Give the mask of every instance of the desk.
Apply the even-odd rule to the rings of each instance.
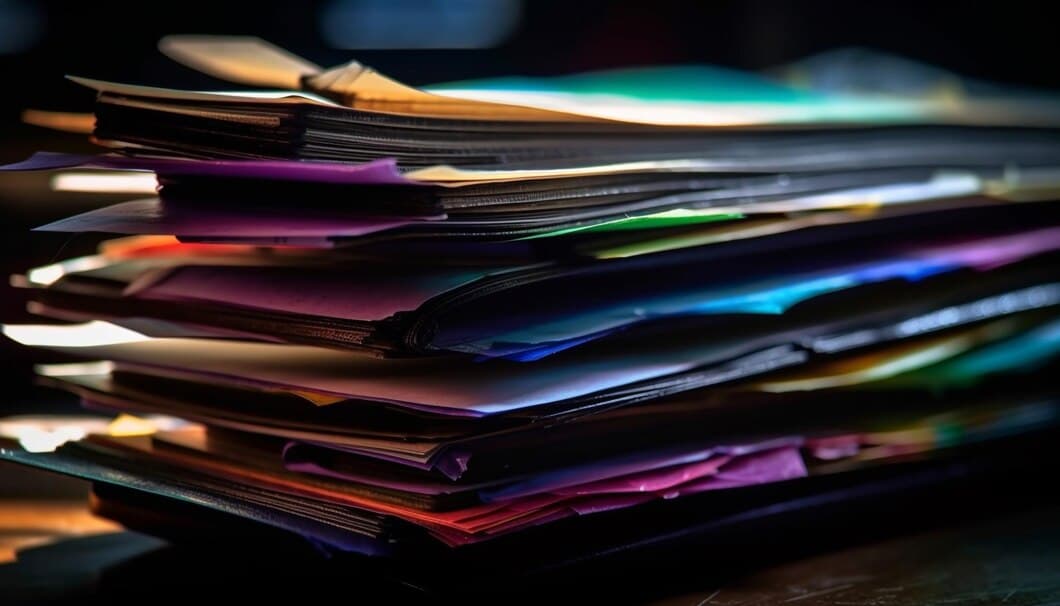
[[[809,544],[802,555],[779,561],[746,562],[730,570],[700,569],[686,560],[679,574],[664,580],[633,570],[616,571],[626,582],[617,594],[604,588],[562,586],[543,589],[547,595],[566,596],[597,591],[609,603],[647,603],[696,606],[703,605],[752,606],[771,604],[806,606],[869,604],[876,606],[979,604],[1024,606],[1060,603],[1060,502],[1052,501],[1033,507],[992,514],[903,536],[857,542],[836,548],[837,537],[827,537],[820,550]],[[250,545],[243,553],[173,547],[157,539],[119,529],[88,514],[87,502],[67,499],[29,500],[19,497],[0,501],[0,546],[21,547],[17,560],[0,564],[0,595],[30,603],[64,601],[81,604],[85,598],[143,595],[144,591],[161,591],[168,597],[196,597],[208,592],[237,592],[245,600],[273,598],[279,592],[318,593],[355,590],[427,604],[434,598],[397,583],[321,561],[279,561]],[[31,477],[9,466],[0,466],[0,480]],[[488,595],[483,601],[512,600],[512,596]]]

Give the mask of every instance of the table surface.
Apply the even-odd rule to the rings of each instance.
[[[631,592],[607,598],[610,603],[632,602],[698,606],[703,605],[745,606],[788,603],[800,606],[867,604],[877,606],[983,604],[1014,606],[1060,604],[1060,505],[1055,503],[983,517],[940,528],[814,552],[812,545],[802,557],[724,572],[687,566],[681,577],[659,581],[648,573],[636,579],[637,570],[620,572],[634,576]],[[280,583],[323,591],[341,586],[349,591],[351,575],[291,568],[241,555],[238,567],[225,555],[170,547],[160,540],[123,530],[88,513],[85,484],[0,464],[0,602],[75,602],[141,587],[179,587],[192,591],[238,588],[244,598],[261,598]],[[357,591],[380,592],[428,603],[430,597],[382,581],[372,588],[372,579],[356,578]],[[53,488],[51,499],[32,499],[22,494],[41,481]],[[591,588],[557,588],[557,592],[584,591]]]

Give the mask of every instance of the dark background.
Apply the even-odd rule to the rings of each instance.
[[[797,1],[604,2],[596,0],[522,0],[510,32],[494,48],[401,50],[339,49],[326,42],[321,19],[335,0],[280,3],[152,0],[144,2],[54,2],[27,0],[0,0],[0,163],[18,160],[37,150],[91,150],[83,137],[59,134],[20,124],[20,112],[27,108],[88,111],[92,94],[63,80],[64,73],[174,87],[219,87],[224,85],[171,62],[154,49],[157,39],[168,33],[251,34],[261,36],[327,67],[354,58],[411,84],[505,74],[541,75],[627,65],[702,62],[747,69],[765,69],[830,49],[852,46],[873,48],[924,61],[971,77],[1026,86],[1060,88],[1060,72],[1054,65],[1060,54],[1060,38],[1042,3],[1018,1],[945,3],[921,2]],[[91,252],[95,237],[29,233],[31,227],[106,201],[102,197],[49,193],[45,174],[0,174],[0,273],[5,275],[69,256]],[[0,411],[25,411],[30,382],[30,359],[24,351],[0,337],[0,363],[5,381]],[[368,4],[389,10],[391,19],[438,9],[439,1],[384,0]],[[5,286],[0,292],[0,321],[29,321],[20,293]],[[490,1],[449,0],[450,8],[490,12]],[[424,36],[432,35],[430,19],[418,19]]]
[[[1000,2],[797,1],[729,0],[610,2],[595,0],[361,0],[360,4],[388,10],[391,24],[408,15],[406,35],[435,35],[428,14],[442,6],[490,12],[490,4],[519,6],[511,28],[495,46],[473,49],[379,50],[341,47],[328,40],[322,18],[342,0],[305,0],[284,3],[177,0],[63,2],[39,0],[0,0],[0,164],[19,160],[38,150],[93,151],[86,138],[23,125],[19,115],[26,108],[89,112],[93,95],[63,79],[64,74],[174,87],[220,88],[229,86],[171,62],[154,48],[158,38],[173,33],[258,35],[326,67],[355,58],[410,84],[509,74],[543,75],[621,66],[672,63],[708,63],[759,71],[839,47],[867,47],[926,62],[974,78],[1021,86],[1060,89],[1060,35],[1045,3],[1016,0]],[[953,602],[954,595],[971,603],[1037,604],[1055,599],[1056,541],[1060,535],[1055,502],[1033,493],[1038,486],[1015,475],[1006,480],[1029,493],[1020,497],[993,482],[969,488],[967,504],[947,510],[943,499],[926,498],[899,510],[885,501],[857,511],[857,523],[844,526],[843,515],[825,517],[835,528],[809,528],[814,538],[794,548],[795,555],[833,548],[837,544],[947,523],[959,528],[799,561],[724,585],[724,602],[832,604],[832,598],[889,604]],[[91,253],[100,236],[32,233],[30,228],[91,207],[128,198],[50,192],[46,174],[0,173],[0,322],[30,322],[21,292],[6,286],[5,276],[67,257]],[[133,566],[114,576],[113,583],[140,597],[160,586],[192,592],[211,581],[245,599],[248,586],[264,597],[292,574],[278,563],[245,565],[233,580],[233,554],[209,550],[183,559],[166,556]],[[35,585],[57,595],[81,572],[73,563],[107,566],[108,541],[124,539],[104,536],[100,547],[71,545],[22,559],[22,566],[0,566],[0,589]],[[31,364],[48,360],[47,352],[28,352],[0,336],[0,415],[76,409],[76,402],[59,394],[32,390]],[[6,464],[0,468],[0,499],[72,498],[83,504],[86,484]],[[1045,514],[1020,514],[1011,522],[961,526],[968,517],[999,507],[1025,508],[1027,501],[1052,504]],[[677,596],[669,604],[711,603],[722,587],[700,577],[702,553],[693,558],[695,592]],[[770,547],[764,558],[783,561],[797,541],[780,531],[763,539]],[[625,578],[647,594],[666,583],[638,569]],[[830,591],[867,570],[878,580],[839,594]],[[337,577],[340,591],[359,586],[345,569]],[[902,595],[887,593],[887,585],[909,588]],[[579,579],[576,591],[600,589]],[[174,586],[174,569],[185,574]]]

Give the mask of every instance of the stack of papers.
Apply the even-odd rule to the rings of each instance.
[[[945,96],[818,91],[712,67],[644,68],[545,79],[505,78],[412,89],[355,62],[327,70],[254,39],[173,37],[161,45],[171,57],[216,77],[280,91],[189,92],[73,78],[97,92],[93,139],[109,149],[95,157],[45,152],[4,169],[74,171],[84,179],[148,173],[158,180],[153,195],[62,219],[40,230],[120,234],[94,254],[29,270],[12,281],[28,291],[31,311],[63,323],[5,326],[6,336],[80,361],[39,367],[40,383],[77,394],[88,409],[116,420],[63,434],[77,438],[54,449],[40,448],[44,425],[8,424],[6,458],[233,514],[294,533],[327,550],[414,557],[561,531],[564,538],[592,532],[580,522],[615,514],[666,516],[652,501],[712,502],[722,494],[753,494],[767,503],[781,494],[751,488],[805,486],[813,475],[853,481],[868,471],[950,456],[1057,429],[1060,411],[1053,373],[1060,348],[1060,226],[1053,201],[1060,190],[1060,106],[1044,95]]]

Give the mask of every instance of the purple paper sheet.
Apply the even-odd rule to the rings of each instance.
[[[777,482],[806,477],[808,473],[798,448],[786,447],[735,457],[727,461],[714,473],[689,482],[661,490],[643,493],[628,493],[606,494],[575,502],[569,506],[580,516],[634,505],[657,498],[670,499],[708,491],[742,487]]]
[[[683,473],[692,473],[698,464],[720,456],[744,456],[765,450],[783,447],[796,447],[802,444],[802,438],[795,436],[742,445],[716,445],[698,448],[639,453],[541,474],[499,489],[482,491],[482,499],[487,502],[503,501],[542,493],[587,494],[598,492],[636,492],[632,486],[651,487],[643,490],[655,490],[672,482]]]
[[[634,473],[557,489],[555,493],[570,496],[583,496],[609,494],[627,494],[654,493],[670,489],[717,473],[720,467],[733,459],[730,455],[712,454],[702,460]]]
[[[132,157],[113,155],[83,155],[49,152],[37,152],[27,159],[16,163],[0,166],[1,171],[51,170],[76,167],[151,171],[163,176],[187,176],[282,180],[352,185],[427,185],[403,176],[398,169],[396,159],[386,158],[358,164],[285,160],[210,160]]]
[[[794,436],[741,445],[724,445],[638,453],[542,473],[492,490],[483,485],[480,495],[484,502],[512,501],[547,494],[570,496],[640,492],[656,492],[691,482],[713,473],[732,459],[780,448],[796,448],[804,442],[801,437]],[[299,448],[296,441],[285,446],[282,457],[285,467],[292,471],[425,494],[437,495],[454,491],[458,486],[430,481],[418,482],[392,481],[350,472],[341,472],[325,467],[313,459],[312,454]],[[469,456],[464,454],[461,472],[465,469]],[[462,474],[445,473],[453,480]],[[352,451],[343,447],[335,450]],[[461,486],[466,489],[475,487]]]
[[[72,216],[38,227],[35,231],[58,232],[96,232],[137,235],[143,234],[206,238],[308,238],[355,237],[388,230],[425,221],[444,219],[444,215],[416,217],[373,217],[355,216],[335,210],[312,210],[301,208],[293,208],[285,212],[280,210],[228,209],[218,206],[196,205],[192,208],[168,204],[156,198],[150,198],[121,203]]]
[[[579,496],[548,494],[525,497],[506,503],[504,509],[484,517],[509,520],[493,527],[488,533],[472,536],[435,528],[431,532],[456,544],[473,543],[492,536],[523,530],[574,515],[587,515],[634,506],[657,499],[670,499],[710,491],[778,482],[805,477],[809,474],[798,447],[789,446],[726,458],[717,470],[703,477],[657,491],[608,493]],[[538,514],[526,516],[512,514],[534,512]]]
[[[175,267],[163,273],[151,274],[148,280],[130,283],[124,294],[146,300],[183,301],[207,301],[241,307],[359,321],[381,321],[399,312],[415,310],[426,301],[487,275],[490,268],[457,267],[440,269],[397,268],[333,270],[329,269],[199,265],[195,266]]]

